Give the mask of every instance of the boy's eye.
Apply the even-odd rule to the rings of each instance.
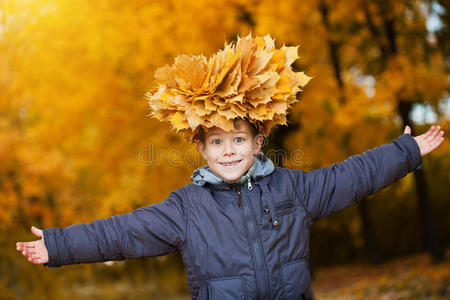
[[[243,140],[243,138],[241,137],[236,137],[235,140],[237,142],[242,142]]]
[[[212,142],[212,144],[217,144],[215,145],[220,144],[221,140],[217,139],[214,139]]]

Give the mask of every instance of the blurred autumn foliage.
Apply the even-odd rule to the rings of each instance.
[[[425,107],[434,112],[435,119],[425,118],[415,125],[416,135],[426,131],[431,123],[440,124],[448,135],[450,131],[449,101],[450,39],[448,32],[449,5],[446,1],[304,0],[253,1],[237,0],[160,1],[124,0],[95,1],[89,0],[1,0],[0,8],[0,295],[7,298],[38,299],[34,293],[40,293],[43,299],[64,299],[69,297],[63,287],[84,287],[85,294],[112,298],[124,295],[137,299],[160,293],[182,294],[187,292],[182,265],[177,256],[116,263],[112,266],[100,264],[48,270],[28,264],[14,249],[15,241],[33,239],[27,232],[30,226],[59,227],[105,217],[161,201],[173,190],[188,183],[193,170],[205,163],[193,147],[156,120],[147,117],[150,112],[143,94],[155,86],[152,80],[155,69],[170,62],[179,54],[210,55],[225,44],[250,32],[261,36],[268,34],[275,38],[276,46],[300,44],[299,56],[293,67],[313,77],[288,118],[289,127],[277,128],[272,135],[274,141],[266,150],[282,148],[288,154],[282,165],[307,171],[341,161],[349,156],[391,141],[403,133],[404,111],[411,115],[413,109]],[[378,251],[385,258],[425,251],[416,192],[416,184],[411,174],[392,186],[365,200]],[[318,222],[314,227],[311,245],[313,266],[369,260],[360,215],[356,206]],[[449,247],[450,225],[448,218],[450,203],[448,193],[450,154],[448,138],[437,151],[425,157],[423,170],[428,187],[436,234],[444,247]],[[150,288],[139,291],[108,294],[107,282],[115,282],[123,277],[132,282],[147,282]],[[433,16],[440,26],[431,31],[428,22]],[[293,160],[291,153],[302,153]]]

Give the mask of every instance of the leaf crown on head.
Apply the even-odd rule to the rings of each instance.
[[[254,124],[259,132],[267,136],[275,125],[287,125],[286,118],[289,109],[293,103],[298,102],[296,95],[308,82],[310,78],[302,72],[294,72],[290,65],[298,58],[298,46],[290,47],[284,45],[279,49],[275,49],[274,40],[269,36],[251,38],[251,33],[244,38],[238,37],[235,45],[225,43],[224,49],[220,50],[207,60],[203,55],[180,55],[175,58],[175,63],[171,65],[166,65],[156,70],[154,75],[157,88],[149,91],[145,94],[152,111],[149,115],[161,121],[170,122],[175,131],[184,133],[187,139],[194,140],[201,128],[206,129],[216,126],[228,132],[234,129],[233,120],[237,118],[245,119]]]

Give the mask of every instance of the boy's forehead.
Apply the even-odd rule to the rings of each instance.
[[[220,129],[214,130],[216,129],[210,129],[212,130],[208,130],[207,135],[208,137],[218,135],[236,134],[248,134],[249,132],[248,130],[244,130],[244,129],[237,130],[235,129],[229,132],[223,131],[225,130]]]
[[[206,134],[208,137],[214,135],[220,135],[233,134],[237,134],[241,133],[243,134],[248,133],[246,134],[250,133],[250,129],[248,125],[244,122],[238,122],[233,130],[229,132],[225,131],[222,129],[217,127],[213,127],[209,129],[208,129]]]

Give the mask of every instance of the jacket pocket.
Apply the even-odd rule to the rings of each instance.
[[[208,280],[206,285],[201,287],[198,296],[197,300],[216,299],[225,299],[223,300],[232,299],[247,299],[245,288],[244,281],[241,277],[237,276],[235,277],[231,277],[212,279]]]
[[[275,209],[278,215],[280,216],[289,214],[294,212],[295,211],[294,202],[292,199],[286,199],[282,201],[280,201],[275,203]]]
[[[294,200],[287,198],[281,198],[283,199],[278,199],[274,201],[274,207],[278,216],[280,216],[292,213],[295,211],[295,205]],[[268,205],[266,204],[262,206],[263,213],[267,214]]]
[[[285,198],[278,199],[274,201],[274,208],[277,216],[280,218],[285,215],[287,215],[295,213],[296,209],[295,208],[295,204],[294,200],[285,197]],[[270,211],[268,205],[266,204],[262,206],[261,217],[260,223],[259,226],[262,227],[266,226],[266,224],[270,224],[272,221],[273,212]]]
[[[305,260],[296,260],[283,265],[282,268],[282,275],[284,294],[285,295],[284,299],[290,300],[291,299],[302,299],[303,294],[307,292],[310,287],[312,283],[309,270],[308,262]]]

